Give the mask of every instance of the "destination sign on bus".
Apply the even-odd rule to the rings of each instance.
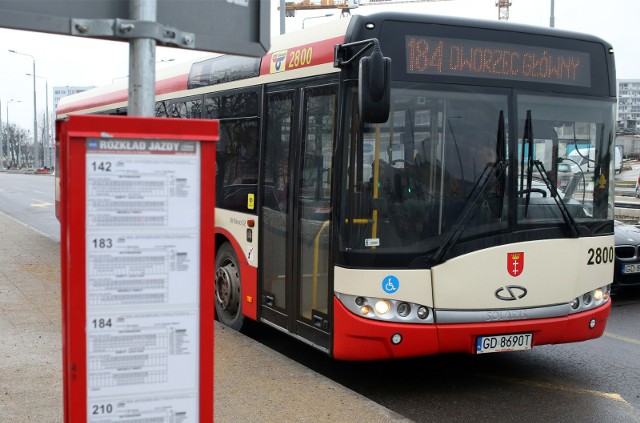
[[[470,77],[540,82],[587,87],[591,84],[590,57],[588,53],[534,46],[461,39],[407,35],[405,39],[407,72],[413,74]]]

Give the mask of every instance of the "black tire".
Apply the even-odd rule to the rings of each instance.
[[[225,242],[220,247],[216,255],[215,266],[215,306],[216,316],[219,321],[229,327],[240,332],[244,322],[244,317],[242,313],[242,303],[239,267],[237,257],[233,248],[229,242]]]

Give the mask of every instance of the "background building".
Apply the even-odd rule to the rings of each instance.
[[[93,86],[78,87],[78,86],[71,87],[69,86],[63,87],[59,87],[53,86],[53,104],[54,116],[57,109],[57,106],[61,98],[74,94],[88,90],[94,88]]]
[[[66,86],[63,87],[59,86],[53,86],[53,99],[52,122],[55,122],[57,114],[57,106],[60,100],[64,97],[81,92],[94,88],[94,86],[72,86],[74,87]],[[47,142],[43,147],[45,150],[44,157],[45,163],[45,167],[52,168],[55,162],[53,140],[55,140],[55,125],[52,125],[51,129],[52,135],[51,141]]]
[[[618,108],[617,115],[618,131],[626,134],[640,133],[640,79],[617,79]]]

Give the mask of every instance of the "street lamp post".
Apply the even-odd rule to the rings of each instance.
[[[2,102],[0,98],[0,169],[4,168],[4,133],[2,123]]]
[[[45,116],[45,134],[42,140],[41,139],[42,144],[43,166],[51,163],[46,163],[46,147],[48,148],[50,143],[49,122],[49,110],[48,106],[49,104],[48,91],[49,93],[48,85],[48,81],[46,77],[38,76],[35,77],[45,80],[45,87],[46,91],[45,96],[46,103],[45,110],[46,115]],[[30,72],[25,75],[31,76]],[[46,146],[44,145],[46,141]]]
[[[330,13],[327,13],[327,14],[319,16],[308,17],[303,19],[302,24],[302,29],[304,29],[305,21],[310,19],[314,19],[321,18],[330,17],[334,15]]]
[[[37,168],[39,158],[39,152],[37,138],[37,122],[36,99],[36,64],[35,57],[31,55],[23,53],[18,52],[14,50],[8,50],[9,52],[20,55],[31,57],[33,62],[33,113],[34,117],[33,124],[33,129],[34,151],[34,161]]]
[[[12,103],[17,103],[22,102],[19,100],[12,99],[8,101],[6,107],[6,116],[7,123],[6,125],[8,130],[9,126],[9,105]],[[20,145],[18,141],[18,167],[20,167]]]

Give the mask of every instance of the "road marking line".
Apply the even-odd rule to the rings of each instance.
[[[640,345],[640,340],[635,339],[619,335],[614,334],[609,332],[604,332],[604,335],[611,338],[625,342],[637,345]]]
[[[557,390],[580,394],[587,394],[601,397],[625,404],[625,405],[630,406],[630,405],[620,394],[614,393],[609,393],[590,389],[578,388],[554,384],[549,382],[541,382],[529,380],[489,375],[479,375],[490,379],[494,379],[533,387],[553,390]]]
[[[33,207],[37,207],[42,208],[46,207],[53,206],[53,204],[43,200],[35,199],[31,199],[34,201],[39,202],[37,203],[33,203],[29,206]]]

